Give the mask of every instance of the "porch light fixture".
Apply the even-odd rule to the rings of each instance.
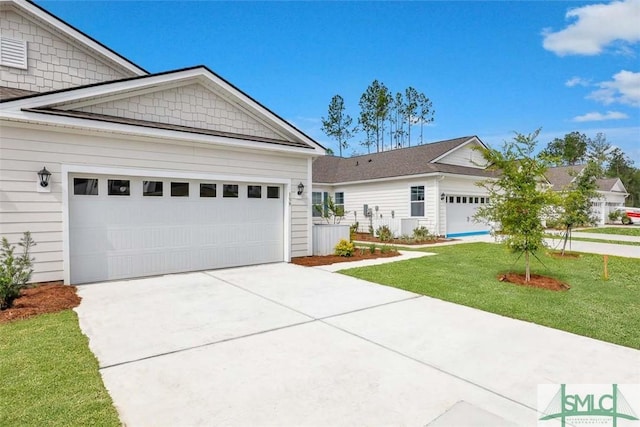
[[[441,192],[440,199],[442,201],[444,201],[446,196],[445,195],[444,191],[442,194]]]
[[[38,172],[37,173],[39,179],[39,183],[41,187],[45,188],[48,187],[51,174],[46,168],[47,167],[43,167],[43,169]]]
[[[301,182],[300,182],[297,187],[297,193],[299,196],[303,194],[304,188],[304,184]]]

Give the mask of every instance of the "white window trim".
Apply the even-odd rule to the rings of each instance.
[[[427,189],[427,185],[423,183],[415,183],[413,184],[409,184],[408,188],[409,198],[409,218],[426,218],[427,211],[426,210]],[[412,187],[423,187],[423,201],[422,199],[423,207],[423,216],[412,216],[412,207],[413,203],[417,203],[420,201],[415,201],[415,202],[411,200],[412,194]]]

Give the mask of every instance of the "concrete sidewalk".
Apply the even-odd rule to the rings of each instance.
[[[274,264],[78,286],[82,302],[77,309],[81,327],[100,363],[102,377],[125,426],[274,425],[293,426],[388,425],[444,426],[485,425],[537,425],[537,385],[543,383],[640,383],[640,351],[512,319],[334,273],[290,264]]]
[[[622,244],[603,243],[595,242],[589,242],[574,240],[567,244],[567,250],[578,252],[582,252],[595,254],[608,255],[633,258],[640,258],[640,246],[634,246]],[[550,248],[554,249],[558,249],[562,247],[562,239],[560,238],[555,239],[549,238],[546,240]]]
[[[640,236],[633,236],[614,234],[608,234],[594,233],[575,231],[571,233],[573,237],[580,238],[585,238],[603,240],[607,240],[627,242],[635,242],[640,243]]]

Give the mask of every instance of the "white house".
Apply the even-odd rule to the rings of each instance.
[[[34,282],[62,280],[66,283],[81,283],[279,261],[310,254],[311,224],[310,196],[312,159],[325,154],[322,147],[286,121],[204,66],[152,74],[32,3],[22,0],[0,0],[0,234],[17,243],[24,231],[30,231],[36,241]],[[46,187],[37,174],[44,168],[52,173]]]
[[[597,224],[601,225],[606,222],[611,211],[621,210],[625,205],[625,200],[628,194],[623,184],[619,178],[605,178],[596,180],[599,197],[592,199],[593,215],[597,220]],[[565,166],[549,168],[545,175],[551,187],[555,191],[561,191],[571,184],[575,179],[584,169],[586,165],[576,165],[574,166]]]
[[[350,224],[358,222],[360,231],[366,231],[371,224],[375,229],[380,225],[388,225],[396,235],[410,234],[416,226],[426,226],[430,232],[451,237],[487,233],[491,230],[488,224],[474,222],[473,216],[479,206],[488,202],[486,190],[475,184],[493,175],[485,167],[481,153],[472,147],[485,147],[483,142],[475,135],[422,145],[348,158],[328,156],[317,158],[313,164],[313,205],[322,205],[330,195],[337,204],[343,205],[347,214],[343,220]],[[314,212],[314,220],[318,223],[320,213]]]

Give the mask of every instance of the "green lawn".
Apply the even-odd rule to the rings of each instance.
[[[628,226],[623,228],[621,227],[606,227],[575,230],[581,232],[593,233],[604,234],[614,234],[630,236],[640,236],[640,226]]]
[[[0,324],[0,426],[120,426],[120,420],[99,374],[97,361],[88,348],[88,340],[80,331],[76,314],[71,309],[59,313],[42,315],[29,319]]]
[[[466,244],[423,249],[439,255],[381,265],[343,270],[344,274],[434,297],[440,299],[527,321],[634,348],[640,349],[640,259],[609,256],[609,280],[603,280],[603,256],[584,254],[578,259],[557,259],[544,254],[538,254],[544,265],[534,259],[531,273],[555,277],[571,285],[571,291],[557,292],[514,285],[497,281],[496,276],[507,271],[524,271],[523,258],[514,265],[517,257],[510,253],[501,245],[489,243],[470,243]]]

